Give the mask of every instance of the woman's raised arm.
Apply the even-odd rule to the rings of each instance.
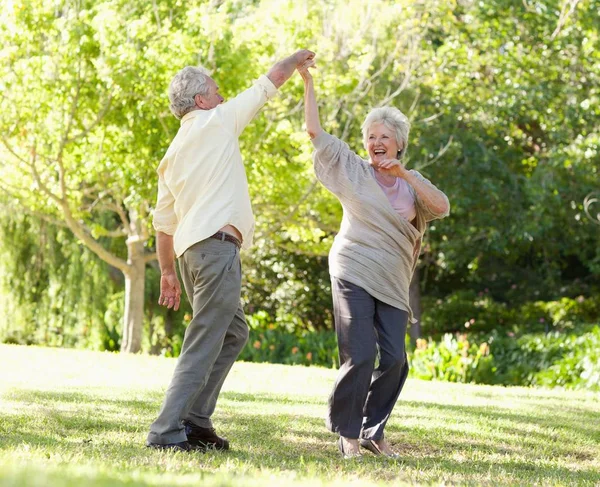
[[[312,140],[319,135],[323,130],[320,123],[319,114],[314,87],[313,78],[309,70],[310,67],[315,67],[315,63],[313,59],[310,59],[297,69],[304,81],[305,93],[304,91],[305,111],[305,116],[306,130],[311,138]]]

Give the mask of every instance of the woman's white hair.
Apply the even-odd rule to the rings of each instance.
[[[196,108],[196,104],[194,99],[195,95],[199,94],[204,96],[208,95],[209,88],[208,83],[210,77],[207,70],[201,67],[186,66],[174,76],[169,86],[168,93],[170,104],[170,110],[179,120],[186,114]]]
[[[372,125],[378,123],[382,123],[388,128],[394,131],[396,135],[396,141],[402,148],[397,155],[398,160],[404,157],[408,143],[408,136],[410,128],[410,123],[407,117],[401,111],[394,107],[387,106],[373,109],[367,116],[362,126],[363,140],[365,148],[367,147],[369,130]]]

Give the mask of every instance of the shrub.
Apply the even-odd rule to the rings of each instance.
[[[563,333],[555,332],[546,335],[542,333],[524,335],[518,338],[493,331],[491,334],[456,335],[447,334],[438,342],[431,340],[418,340],[415,350],[409,355],[411,367],[411,376],[428,380],[436,379],[454,382],[467,382],[491,384],[537,386],[561,386],[569,388],[600,390],[600,327],[596,326],[588,331]]]
[[[239,360],[287,364],[318,365],[335,368],[338,364],[338,354],[336,337],[334,331],[310,331],[303,327],[297,326],[288,326],[271,320],[266,312],[262,311],[246,317],[250,330],[250,335],[248,343],[240,355]]]
[[[567,331],[586,323],[597,323],[600,319],[600,297],[586,297],[581,296],[574,298],[565,297],[552,301],[534,301],[512,308],[505,304],[495,301],[486,290],[477,294],[473,291],[460,290],[442,299],[423,298],[423,309],[422,324],[425,335],[440,336],[446,333],[489,332],[493,330],[510,331],[519,334],[534,332]]]
[[[431,339],[427,340],[421,339],[417,340],[416,348],[409,355],[410,373],[412,377],[428,380],[442,380],[452,382],[485,382],[492,372],[492,359],[490,352],[489,345],[485,342],[478,344],[470,341],[466,334],[456,335],[446,334],[438,344]]]
[[[600,326],[588,326],[562,333],[556,331],[549,334],[533,333],[518,337],[512,332],[505,332],[445,334],[438,340],[430,339],[418,339],[414,347],[408,346],[408,354],[411,377],[427,380],[440,380],[452,382],[534,386],[559,386],[600,390]],[[288,364],[316,365],[337,368],[339,361],[335,331],[307,331],[305,327],[290,325],[290,329],[275,320],[271,320],[266,312],[260,312],[248,317],[250,332],[249,342],[240,355],[240,360]]]
[[[423,298],[423,309],[422,324],[425,334],[435,336],[453,332],[464,332],[487,331],[500,327],[505,327],[514,321],[514,311],[510,310],[505,304],[494,301],[490,295],[484,291],[478,294],[473,291],[460,290],[442,299]]]
[[[518,339],[519,344],[530,364],[530,369],[525,381],[527,385],[562,386],[576,388],[585,388],[593,390],[600,390],[600,327],[595,327],[590,331],[579,336],[572,333],[566,334],[552,333],[546,336],[525,336]]]

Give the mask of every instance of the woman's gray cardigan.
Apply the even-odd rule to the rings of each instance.
[[[416,215],[415,226],[396,212],[376,181],[374,168],[350,149],[346,143],[323,131],[312,141],[315,148],[314,157],[314,169],[319,181],[339,199],[344,210],[340,230],[334,240],[329,256],[329,267],[330,275],[350,282],[361,287],[377,299],[409,313],[410,322],[414,322],[409,303],[409,286],[416,266],[427,221],[444,217],[449,213],[437,214],[429,209],[411,187],[415,199]],[[430,185],[434,186],[414,169],[413,174]]]

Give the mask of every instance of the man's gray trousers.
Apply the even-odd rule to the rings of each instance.
[[[181,442],[187,439],[182,421],[187,420],[199,426],[208,428],[212,427],[211,416],[214,411],[218,395],[229,371],[248,339],[248,328],[240,301],[241,293],[241,264],[239,250],[235,243],[209,238],[188,248],[179,259],[180,270],[186,293],[193,309],[193,317],[186,330],[180,356],[158,417],[151,426],[147,439],[148,443],[165,444]]]

